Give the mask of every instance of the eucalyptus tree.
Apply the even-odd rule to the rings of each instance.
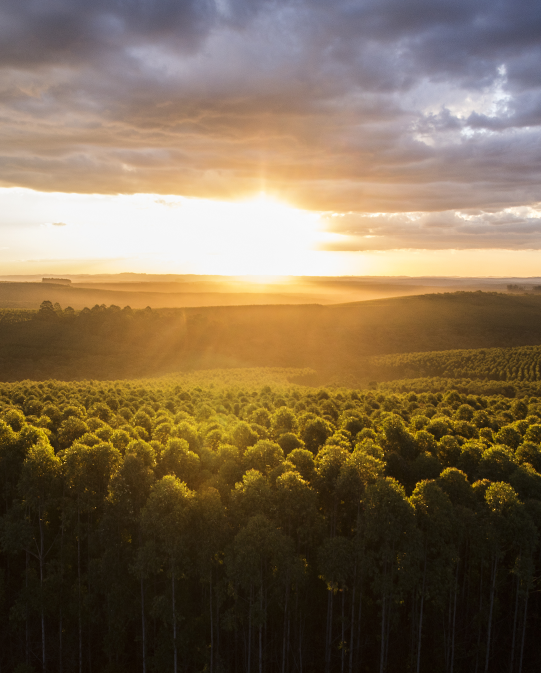
[[[380,606],[379,651],[379,673],[385,673],[388,664],[390,632],[392,614],[413,584],[416,553],[418,541],[413,505],[408,501],[403,487],[394,479],[387,477],[368,485],[365,492],[363,512],[363,524],[369,577],[372,591]]]
[[[282,673],[286,671],[290,646],[290,625],[293,620],[296,643],[295,652],[299,656],[295,658],[299,665],[303,657],[303,622],[306,618],[306,601],[301,600],[301,591],[304,591],[306,580],[306,564],[311,560],[316,543],[323,533],[325,524],[317,506],[317,494],[313,487],[305,481],[297,471],[286,471],[277,478],[275,491],[273,497],[275,508],[274,519],[280,529],[293,543],[296,554],[296,563],[287,565],[286,575],[283,579],[283,602]]]
[[[344,447],[331,445],[323,447],[318,453],[316,457],[316,473],[314,481],[319,497],[321,509],[328,523],[329,531],[329,536],[332,537],[337,534],[339,497],[337,486],[342,467],[349,458],[350,454]]]
[[[200,581],[203,586],[208,588],[208,607],[210,643],[208,664],[210,673],[214,672],[218,668],[220,661],[220,607],[223,599],[218,588],[223,564],[223,550],[230,538],[231,532],[227,519],[227,514],[220,497],[219,491],[211,487],[198,491],[195,497],[194,525],[195,560]]]
[[[292,540],[278,529],[265,516],[257,515],[248,519],[247,523],[241,528],[225,552],[226,571],[236,603],[235,618],[238,624],[244,628],[245,635],[244,666],[247,673],[251,672],[254,659],[254,639],[257,651],[257,668],[259,673],[263,673],[264,663],[264,652],[268,643],[263,641],[269,614],[269,603],[274,603],[282,593],[284,583],[288,583],[292,575],[291,568],[298,564]]]
[[[77,552],[77,609],[79,664],[79,673],[83,671],[83,571],[82,542],[86,541],[87,560],[86,565],[86,579],[87,603],[90,596],[90,533],[92,526],[100,521],[104,508],[110,480],[117,470],[121,460],[121,453],[109,443],[101,443],[91,447],[76,443],[59,454],[63,463],[64,484],[67,498],[65,502],[65,514],[72,521]],[[91,656],[90,636],[87,655]]]
[[[164,622],[171,624],[174,673],[178,672],[178,630],[177,585],[179,580],[186,579],[190,565],[190,537],[193,518],[195,494],[183,482],[171,475],[166,475],[152,486],[150,495],[141,515],[143,535],[146,548],[146,557],[154,560],[154,572],[166,571],[170,579],[170,610],[162,615]]]
[[[516,493],[510,485],[504,482],[494,482],[487,486],[485,493],[486,515],[489,528],[491,556],[490,561],[491,570],[489,608],[485,654],[485,673],[489,670],[493,644],[492,640],[494,611],[497,592],[498,579],[506,554],[511,553],[515,558],[515,567],[518,558],[523,559],[523,550],[527,558],[536,542],[536,531]],[[519,583],[517,583],[516,591],[517,599],[513,631],[513,643],[511,651],[511,666],[514,662],[516,625],[518,602]]]
[[[24,550],[38,561],[39,573],[39,595],[41,634],[41,648],[42,670],[45,673],[47,666],[46,631],[46,596],[44,596],[46,560],[53,548],[57,535],[57,531],[53,529],[53,523],[56,518],[53,511],[58,505],[58,489],[60,481],[61,463],[48,441],[44,438],[39,442],[30,448],[24,461],[18,486],[29,529],[23,538]]]
[[[420,561],[421,571],[417,640],[415,663],[415,672],[419,673],[421,664],[421,653],[423,633],[423,622],[425,611],[425,599],[429,599],[433,607],[438,606],[442,609],[454,575],[452,570],[457,561],[457,537],[452,504],[448,496],[434,480],[427,480],[418,483],[410,499],[414,509],[417,527],[421,535]]]
[[[147,652],[145,597],[145,580],[147,573],[147,566],[143,553],[143,544],[141,526],[141,511],[148,499],[152,485],[155,480],[156,456],[151,446],[141,441],[131,442],[124,458],[110,481],[103,520],[100,528],[103,542],[103,552],[101,556],[101,567],[102,583],[106,588],[106,602],[109,628],[108,632],[107,649],[110,653],[117,652],[125,647],[127,630],[132,619],[132,611],[137,608],[133,605],[134,587],[127,581],[131,575],[126,575],[126,568],[131,569],[131,574],[138,580],[140,599],[142,656],[143,672],[145,673]]]
[[[341,671],[344,672],[346,650],[347,646],[345,633],[346,627],[345,602],[346,591],[351,588],[354,581],[354,546],[351,539],[339,535],[325,539],[318,551],[318,565],[321,578],[325,582],[328,594],[326,624],[325,649],[325,673],[330,673],[332,665],[333,641],[333,614],[334,598],[337,593],[341,593],[341,638],[340,642],[341,658]]]
[[[174,438],[169,438],[159,458],[157,470],[160,475],[171,474],[184,481],[192,488],[197,484],[200,468],[200,459],[198,455],[190,450],[188,442],[184,439]]]

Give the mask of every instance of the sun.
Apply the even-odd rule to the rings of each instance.
[[[174,238],[181,255],[183,250],[189,250],[206,265],[210,264],[221,273],[237,275],[287,275],[298,272],[298,268],[305,267],[320,238],[321,223],[319,214],[301,210],[279,201],[265,194],[260,194],[255,198],[240,202],[229,202],[195,199],[185,200],[179,210],[179,216],[174,229]]]
[[[0,263],[16,265],[24,254],[25,268],[42,267],[44,263],[56,273],[88,273],[132,271],[152,273],[180,273],[264,276],[321,275],[337,272],[326,261],[330,254],[321,250],[321,245],[332,235],[325,230],[325,220],[320,213],[300,209],[264,193],[242,201],[229,201],[183,197],[178,195],[136,194],[115,195],[42,193],[24,189],[0,189],[6,219],[13,221],[6,228],[4,247],[0,247]]]

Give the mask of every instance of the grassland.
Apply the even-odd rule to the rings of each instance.
[[[0,377],[4,380],[55,378],[63,379],[90,378],[116,378],[157,375],[182,370],[233,367],[265,367],[310,368],[318,372],[312,383],[336,381],[353,385],[379,375],[388,366],[372,358],[383,355],[445,351],[452,349],[481,349],[535,346],[541,343],[541,296],[475,292],[460,292],[404,297],[328,306],[306,305],[207,307],[134,311],[100,307],[70,315],[63,312],[49,320],[42,320],[36,311],[3,311],[0,323]],[[393,378],[401,378],[405,373],[398,368]]]

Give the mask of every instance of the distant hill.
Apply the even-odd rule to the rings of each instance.
[[[111,378],[160,374],[171,371],[219,367],[308,367],[318,371],[322,381],[334,379],[357,381],[373,376],[369,358],[387,354],[536,345],[541,344],[541,297],[474,292],[461,292],[396,298],[334,306],[307,305],[208,307],[138,311],[97,308],[79,313],[43,316],[33,311],[3,311],[0,321],[0,379],[9,380],[25,378]]]
[[[117,305],[121,308],[128,305],[132,308],[173,308],[197,306],[263,304],[306,303],[306,295],[301,295],[273,292],[243,292],[211,291],[190,291],[190,284],[176,284],[176,293],[170,285],[166,291],[161,291],[160,284],[120,283],[112,286],[103,285],[71,286],[52,283],[22,283],[0,282],[0,308],[16,308],[37,309],[43,300],[48,300],[59,303],[63,306],[70,306],[77,310],[96,305]]]
[[[78,310],[89,306],[115,304],[122,308],[127,305],[133,308],[172,308],[210,306],[229,306],[291,304],[331,304],[424,294],[435,292],[463,290],[505,290],[506,286],[499,278],[497,283],[483,279],[429,279],[353,277],[349,278],[317,277],[302,277],[261,279],[196,276],[158,277],[152,280],[133,279],[131,274],[120,274],[112,277],[66,278],[65,283],[36,281],[29,279],[24,282],[7,279],[0,282],[0,308],[37,309],[43,300],[47,299]]]

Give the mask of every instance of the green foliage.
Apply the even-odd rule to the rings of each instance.
[[[526,624],[528,633],[541,625],[533,594],[540,578],[541,466],[539,398],[474,395],[458,387],[442,391],[314,389],[263,379],[254,371],[231,381],[232,372],[179,375],[160,379],[82,382],[28,381],[0,384],[0,615],[5,625],[0,661],[3,670],[14,670],[27,659],[42,668],[43,647],[51,670],[77,670],[80,655],[85,668],[129,670],[139,670],[144,655],[148,671],[172,670],[175,655],[186,670],[214,670],[234,670],[251,655],[250,669],[281,670],[295,670],[300,650],[306,670],[321,670],[321,661],[330,661],[330,670],[346,668],[350,651],[353,670],[379,670],[382,653],[389,673],[405,670],[404,661],[417,658],[419,636],[423,641],[421,670],[444,670],[454,628],[457,673],[475,669],[476,647],[487,645],[489,626],[499,625],[499,640],[490,645],[496,657],[508,652],[512,630]],[[524,658],[535,660],[535,642],[526,640]],[[62,623],[62,645],[52,637]]]

